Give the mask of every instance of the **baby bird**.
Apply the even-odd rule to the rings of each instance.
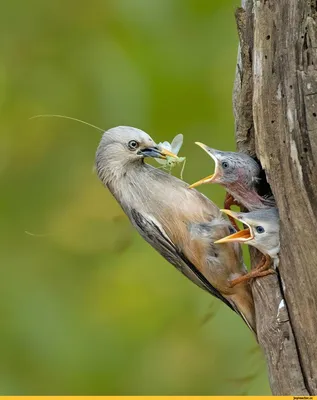
[[[249,285],[243,281],[241,285],[231,287],[231,280],[246,275],[246,270],[243,262],[241,249],[238,243],[215,244],[214,242],[230,234],[232,227],[223,217],[218,207],[204,196],[195,190],[188,190],[188,184],[144,162],[145,157],[164,158],[173,156],[163,148],[157,146],[149,135],[141,130],[125,126],[120,126],[106,131],[103,135],[96,153],[96,170],[101,181],[108,188],[141,236],[168,261],[194,283],[219,299],[240,315],[251,329],[255,331],[254,303]]]
[[[221,210],[229,216],[238,220],[245,224],[247,228],[216,241],[217,244],[235,242],[248,244],[256,248],[263,253],[263,257],[260,263],[250,272],[242,277],[239,277],[231,282],[232,286],[250,279],[274,273],[274,271],[269,268],[272,260],[275,269],[278,265],[279,260],[278,255],[280,249],[279,230],[279,219],[278,210],[275,208],[271,208],[267,209],[263,209],[246,213],[238,212],[234,212],[230,210]]]
[[[213,149],[199,142],[196,142],[208,155],[212,157],[215,162],[215,173],[189,186],[189,188],[193,188],[205,183],[217,183],[225,187],[228,194],[225,201],[225,209],[230,209],[230,206],[234,204],[243,206],[250,211],[270,207],[274,207],[274,199],[262,197],[258,194],[257,187],[260,180],[259,176],[261,171],[259,164],[253,158],[246,154],[235,152],[226,152]]]

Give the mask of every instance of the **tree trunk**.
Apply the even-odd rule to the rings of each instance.
[[[242,0],[242,7],[237,10],[236,15],[240,44],[233,100],[236,125],[236,138],[238,150],[257,157],[264,169],[279,210],[281,225],[280,239],[281,243],[280,262],[277,275],[258,279],[253,282],[252,287],[256,307],[258,338],[266,356],[272,393],[278,395],[317,395],[317,192],[317,60],[316,0]],[[259,255],[253,250],[251,256],[253,266]]]

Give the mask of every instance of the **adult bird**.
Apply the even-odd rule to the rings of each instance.
[[[213,242],[230,234],[231,225],[223,217],[217,206],[195,190],[188,190],[188,184],[144,162],[145,157],[166,158],[166,150],[157,146],[149,135],[141,130],[132,127],[120,126],[108,130],[103,135],[96,154],[96,170],[101,181],[110,191],[141,236],[168,261],[194,283],[219,299],[242,317],[250,328],[255,331],[254,306],[249,284],[243,283],[232,288],[229,281],[245,274],[246,270],[243,263],[240,245],[235,243],[218,245]]]
[[[258,249],[263,255],[262,259],[258,265],[250,272],[242,277],[239,277],[231,282],[233,286],[252,278],[264,276],[274,273],[274,270],[269,268],[272,260],[274,268],[277,267],[279,260],[278,256],[280,248],[279,231],[279,219],[278,210],[275,208],[270,208],[249,212],[250,213],[234,212],[230,210],[220,210],[244,224],[247,228],[216,241],[217,244],[226,243],[244,243],[252,246]]]
[[[275,203],[272,197],[264,197],[258,194],[258,189],[261,178],[260,179],[261,170],[260,165],[249,155],[243,153],[219,151],[211,148],[200,142],[195,142],[215,161],[215,170],[214,174],[208,176],[189,186],[191,188],[207,183],[217,183],[225,187],[228,194],[225,201],[224,209],[230,209],[230,206],[234,204],[243,206],[250,211],[266,208],[274,207]]]

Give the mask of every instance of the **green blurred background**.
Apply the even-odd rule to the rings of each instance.
[[[237,50],[237,38],[233,15],[239,0],[115,0],[67,1],[13,0],[2,4],[0,18],[0,97],[1,267],[0,394],[145,394],[160,395],[270,394],[263,356],[250,332],[240,319],[225,306],[189,282],[144,242],[132,228],[116,202],[98,180],[93,170],[95,151],[101,136],[100,132],[76,122],[55,118],[28,119],[37,114],[61,114],[82,119],[106,129],[118,125],[132,125],[147,131],[156,141],[170,140],[178,133],[184,133],[185,143],[179,155],[187,157],[184,179],[190,183],[212,172],[212,162],[193,142],[199,140],[219,149],[235,149],[231,100]],[[205,185],[201,190],[221,206],[224,194],[223,188]]]

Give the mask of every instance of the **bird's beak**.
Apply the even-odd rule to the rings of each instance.
[[[239,231],[231,235],[225,237],[214,242],[216,244],[218,244],[230,242],[242,242],[240,243],[246,242],[254,238],[251,228],[246,222],[241,220],[237,218],[235,213],[230,210],[223,209],[219,211],[221,211],[226,214],[241,222],[243,222],[246,226],[247,224],[247,228]]]
[[[196,144],[202,148],[203,150],[207,152],[207,154],[211,156],[215,162],[215,173],[204,178],[190,185],[189,188],[194,188],[206,183],[210,183],[215,179],[217,175],[218,165],[218,160],[216,156],[214,154],[213,149],[210,148],[204,144],[199,142],[195,142],[195,144]]]
[[[153,147],[149,147],[142,150],[140,152],[144,157],[148,157],[155,158],[166,159],[167,156],[175,158],[178,158],[178,156],[171,152],[165,149],[161,149],[155,146]]]
[[[210,175],[194,183],[189,186],[189,189],[197,187],[203,184],[212,182],[213,178],[214,178],[214,174],[213,174],[211,175]]]

